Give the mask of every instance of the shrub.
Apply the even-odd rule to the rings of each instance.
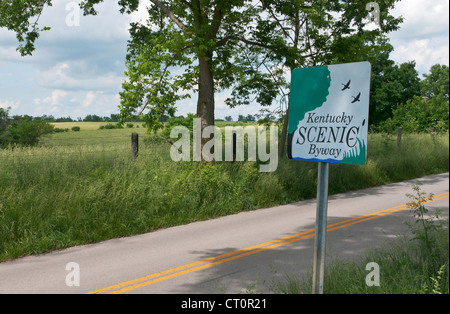
[[[72,126],[72,131],[76,132],[80,131],[80,127],[78,126],[74,126],[73,128]]]
[[[40,137],[54,132],[54,126],[44,121],[40,120],[31,121],[29,120],[23,119],[16,122],[11,123],[11,124],[3,136],[6,144],[16,144],[22,146],[32,146],[36,145],[39,141]]]
[[[176,117],[168,119],[167,124],[166,122],[165,127],[161,134],[162,137],[166,138],[170,138],[170,134],[173,127],[179,126],[183,126],[188,128],[190,131],[192,137],[193,131],[193,120],[196,116],[193,114],[188,114],[187,118],[181,117]]]

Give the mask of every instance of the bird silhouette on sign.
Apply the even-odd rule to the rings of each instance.
[[[350,84],[351,80],[350,80],[345,84],[341,84],[345,86],[342,88],[342,92],[343,91],[347,89],[350,89]]]
[[[361,93],[359,93],[356,97],[352,96],[354,100],[351,102],[353,103],[361,101],[360,100]]]

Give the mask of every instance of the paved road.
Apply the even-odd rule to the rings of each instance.
[[[242,213],[209,221],[194,223],[136,236],[111,240],[96,244],[76,247],[43,255],[23,258],[0,264],[0,293],[131,293],[217,293],[268,292],[272,280],[289,275],[302,275],[312,268],[316,201],[310,200],[283,206]],[[415,181],[422,183],[422,190],[440,197],[428,204],[429,208],[441,207],[448,216],[449,175],[449,173],[331,196],[329,200],[328,213],[327,259],[358,259],[368,248],[380,246],[383,242],[407,231],[403,223],[411,214],[404,204],[411,200],[405,195],[412,192],[411,187]]]

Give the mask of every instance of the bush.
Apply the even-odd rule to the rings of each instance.
[[[166,138],[170,138],[170,134],[173,127],[178,126],[183,126],[187,127],[190,131],[192,137],[193,131],[193,120],[196,116],[193,114],[188,114],[187,118],[181,117],[176,117],[168,119],[167,124],[166,122],[165,127],[161,134],[162,137]]]
[[[380,124],[378,130],[393,134],[399,126],[406,132],[410,133],[419,132],[429,132],[432,128],[442,132],[446,132],[450,129],[448,125],[449,121],[448,108],[449,104],[445,99],[445,95],[441,94],[428,98],[416,96],[406,102],[406,104],[400,104],[397,108],[393,110],[393,116]]]
[[[98,128],[101,129],[123,129],[123,125],[119,123],[114,124],[110,123],[109,123],[105,125],[102,125]],[[130,127],[130,126],[128,126],[128,123],[127,126],[127,127]],[[131,123],[131,125],[132,128],[133,126]]]
[[[44,121],[40,120],[31,121],[24,119],[12,123],[3,135],[6,144],[12,145],[16,144],[22,146],[33,146],[37,144],[41,136],[53,133],[54,131],[54,126]]]
[[[134,127],[133,123],[127,123],[126,126],[128,128],[133,128]]]
[[[71,128],[72,130],[72,131],[76,132],[80,131],[80,127],[79,126],[75,126]]]

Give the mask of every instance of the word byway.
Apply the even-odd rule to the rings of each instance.
[[[310,144],[309,154],[315,156],[313,157],[318,157],[319,155],[326,156],[328,155],[335,158],[338,158],[342,150],[343,149],[333,148],[328,148],[318,147],[314,144]]]

